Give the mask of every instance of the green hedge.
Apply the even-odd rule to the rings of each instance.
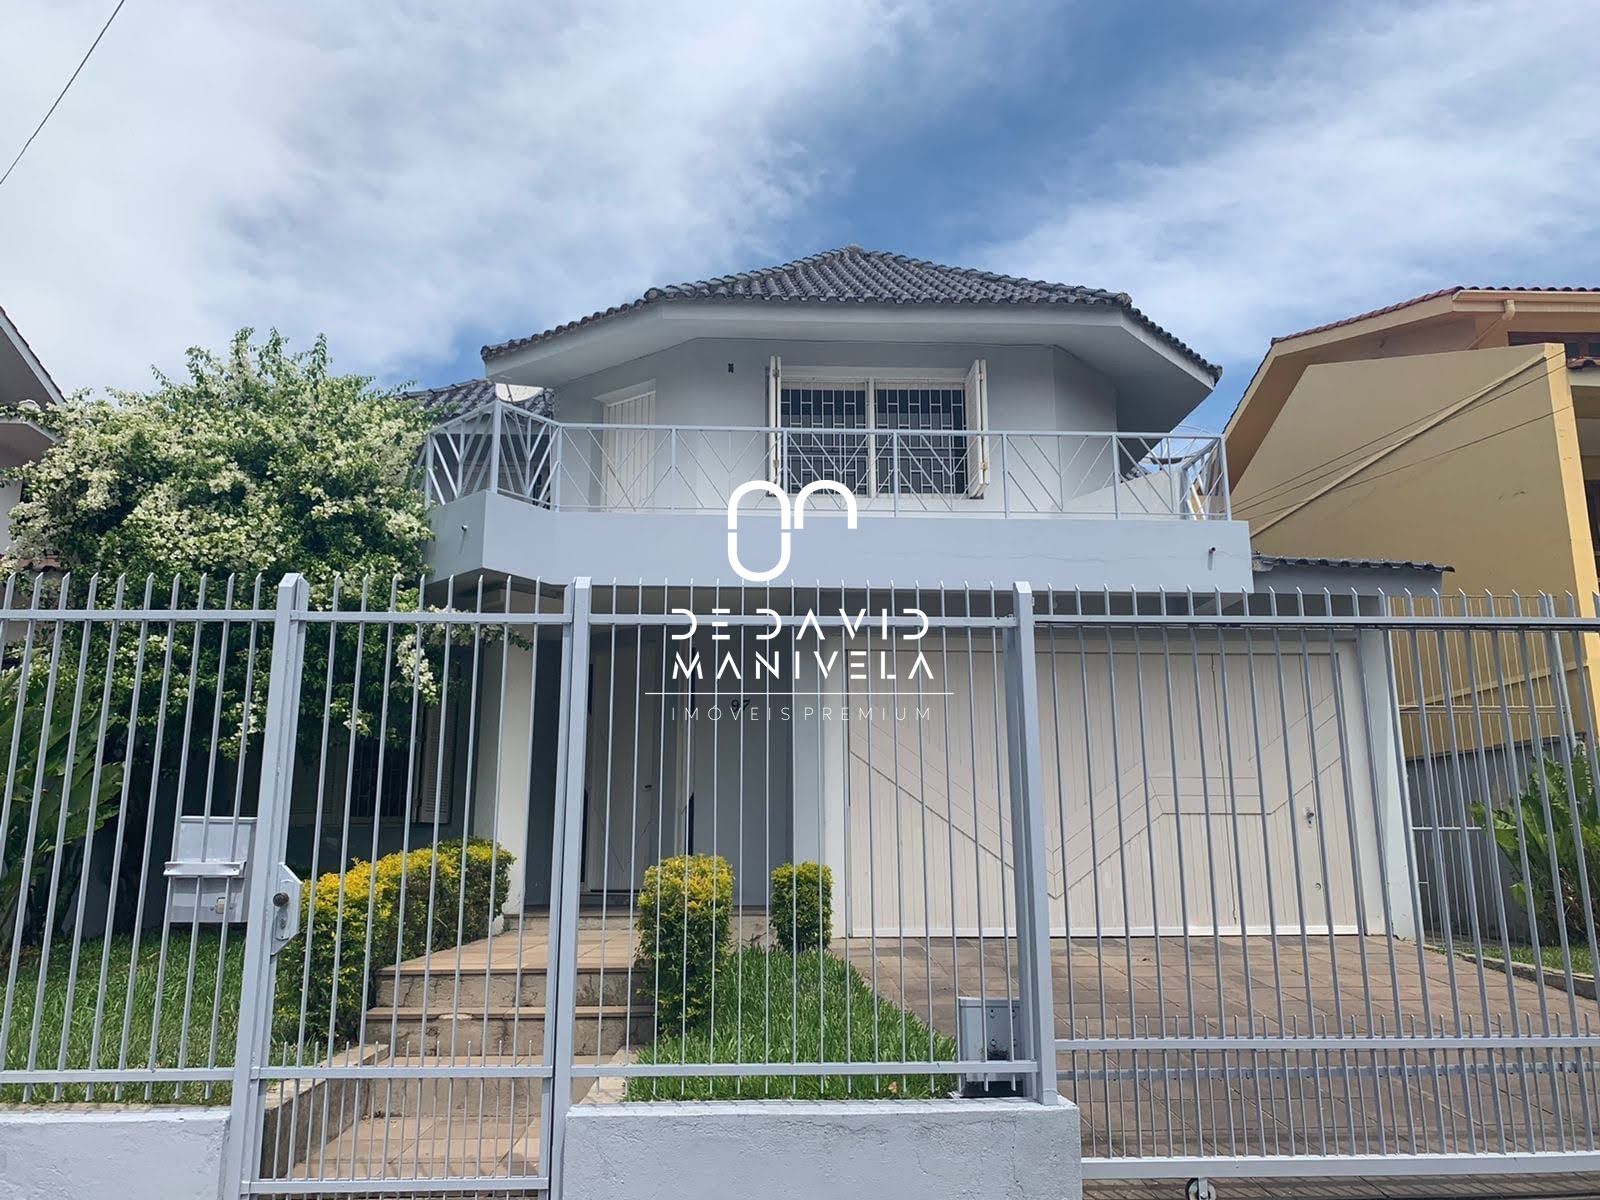
[[[684,1020],[693,1021],[710,1009],[716,972],[729,953],[734,873],[722,856],[687,855],[668,858],[647,869],[637,901],[638,963],[657,995],[657,1020],[672,1027]]]
[[[771,877],[770,922],[775,945],[791,953],[826,948],[831,940],[833,879],[831,869],[814,862],[803,862],[798,864],[786,863],[773,870]]]
[[[327,1044],[330,1026],[336,1044],[358,1036],[362,1012],[373,1004],[377,971],[415,957],[485,937],[505,898],[514,855],[489,840],[469,839],[382,857],[373,864],[356,859],[345,873],[331,872],[303,886],[300,934],[279,954],[274,1033],[279,1042],[299,1043],[302,1000],[305,1013],[304,1042],[309,1045]]]

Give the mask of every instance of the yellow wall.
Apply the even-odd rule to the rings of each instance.
[[[1575,594],[1584,612],[1592,615],[1597,581],[1583,492],[1583,465],[1562,349],[1530,345],[1318,365],[1307,369],[1233,492],[1235,516],[1249,520],[1255,550],[1273,553],[1427,560],[1452,566],[1443,588],[1478,598],[1473,611],[1485,612],[1484,593],[1520,593],[1531,612],[1538,593]],[[1494,720],[1479,734],[1472,723],[1474,700],[1461,663],[1444,669],[1434,639],[1401,639],[1395,650],[1407,752],[1419,754],[1418,713],[1427,713],[1434,749],[1503,740]],[[1545,731],[1557,728],[1549,703],[1550,648],[1536,638],[1530,646],[1512,645],[1500,680],[1487,653],[1477,663],[1479,706],[1494,709],[1502,689],[1525,727],[1530,696]],[[1590,697],[1600,697],[1600,639],[1584,637]],[[1584,708],[1584,692],[1568,649],[1567,676],[1574,709]],[[1585,712],[1573,712],[1579,729],[1591,725]]]
[[[1560,349],[1533,345],[1317,365],[1307,369],[1233,491],[1234,515],[1250,522],[1254,547],[1262,552],[1418,559],[1454,566],[1444,586],[1471,592],[1573,592],[1590,603],[1597,584],[1584,507],[1582,465]]]

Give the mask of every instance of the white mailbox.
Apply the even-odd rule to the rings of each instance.
[[[243,922],[248,868],[256,819],[226,815],[181,815],[178,820],[174,858],[166,864],[164,874],[167,880],[166,922],[173,924],[212,924]]]
[[[1003,1062],[1030,1058],[1022,1020],[1021,1001],[1017,999],[968,997],[958,997],[957,1052],[959,1060]],[[1018,1079],[1012,1075],[983,1073],[958,1076],[958,1089],[962,1096],[1009,1095],[1018,1093]]]

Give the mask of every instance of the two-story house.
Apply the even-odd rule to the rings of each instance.
[[[1475,614],[1539,612],[1548,592],[1557,610],[1594,616],[1600,524],[1600,290],[1580,288],[1451,287],[1273,339],[1225,430],[1233,514],[1247,523],[1257,552],[1426,559],[1451,564],[1450,584]],[[1434,852],[1421,857],[1423,905],[1436,908],[1452,892],[1458,912],[1493,904],[1501,889],[1486,882],[1498,860],[1473,806],[1500,804],[1526,787],[1540,750],[1589,729],[1588,704],[1565,698],[1600,695],[1600,647],[1587,637],[1561,663],[1536,643],[1526,654],[1504,657],[1504,669],[1520,697],[1501,720],[1473,720],[1509,685],[1495,668],[1492,642],[1473,662],[1430,655],[1398,662],[1405,750],[1411,768],[1415,838]],[[1395,602],[1428,612],[1429,598]]]
[[[1226,427],[1234,515],[1248,523],[1258,551],[1429,559],[1453,565],[1452,586],[1477,594],[1573,593],[1589,613],[1596,588],[1596,513],[1600,513],[1600,292],[1592,289],[1453,287],[1274,339]]]
[[[555,603],[550,585],[590,576],[616,611],[728,613],[729,621],[666,637],[661,629],[612,624],[592,648],[583,888],[595,898],[636,888],[648,864],[680,850],[716,851],[733,861],[741,903],[765,905],[767,870],[789,859],[821,858],[840,881],[836,920],[851,932],[968,931],[1005,925],[1005,756],[996,713],[945,712],[943,694],[1000,705],[998,640],[970,638],[915,671],[915,649],[862,631],[874,672],[849,670],[850,635],[818,635],[819,657],[790,625],[763,641],[752,613],[829,610],[983,614],[1004,609],[1020,581],[1051,603],[1096,603],[1111,591],[1241,597],[1254,587],[1247,526],[1231,517],[1220,437],[1174,432],[1216,383],[1220,371],[1116,292],[1014,278],[849,247],[775,267],[649,291],[634,302],[484,349],[487,383],[450,391],[463,411],[432,434],[426,462],[442,601],[494,611]],[[1355,639],[1301,648],[1304,695],[1231,739],[1221,727],[1230,689],[1237,720],[1263,666],[1237,643],[1215,638],[1191,656],[1141,655],[1108,634],[1091,670],[1040,658],[1052,689],[1057,752],[1048,763],[1064,838],[1050,866],[1053,896],[1105,930],[1365,928],[1378,888],[1377,825],[1399,811],[1379,746],[1337,746],[1332,712],[1364,687]],[[549,861],[560,679],[556,642],[506,638],[460,669],[495,697],[430,714],[429,756],[410,817],[491,835],[535,864]],[[1185,833],[1228,840],[1228,881],[1212,889],[1179,866]],[[1160,746],[1140,743],[1137,712],[1167,687],[1184,735]],[[1294,848],[1314,796],[1324,804],[1331,870]],[[1263,854],[1307,881],[1299,898],[1259,887]],[[511,907],[546,903],[547,873],[517,866]],[[1276,579],[1300,583],[1339,564],[1278,561]],[[538,406],[490,397],[488,385],[537,390]],[[847,720],[856,709],[921,711],[921,719]],[[959,888],[942,861],[982,864]],[[1234,782],[1220,788],[1225,740]],[[506,736],[504,723],[531,727],[533,738]],[[1126,821],[1091,820],[1116,806]]]

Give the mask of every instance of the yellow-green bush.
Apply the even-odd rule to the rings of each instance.
[[[809,861],[797,864],[785,863],[774,869],[771,875],[770,919],[772,934],[777,945],[793,953],[826,948],[831,939],[833,878],[830,868]]]
[[[361,1013],[373,1004],[376,971],[432,951],[449,948],[485,937],[507,894],[511,853],[487,840],[469,839],[382,857],[373,864],[356,859],[345,873],[331,872],[303,886],[300,935],[279,954],[274,1029],[279,1042],[299,1043],[302,1011],[306,1045],[328,1044],[330,1029],[336,1045],[359,1034]]]
[[[716,855],[685,855],[668,858],[646,870],[637,904],[638,960],[648,986],[656,990],[658,1020],[669,1026],[686,1020],[692,1022],[710,1010],[716,972],[729,953],[734,873],[726,859]]]

